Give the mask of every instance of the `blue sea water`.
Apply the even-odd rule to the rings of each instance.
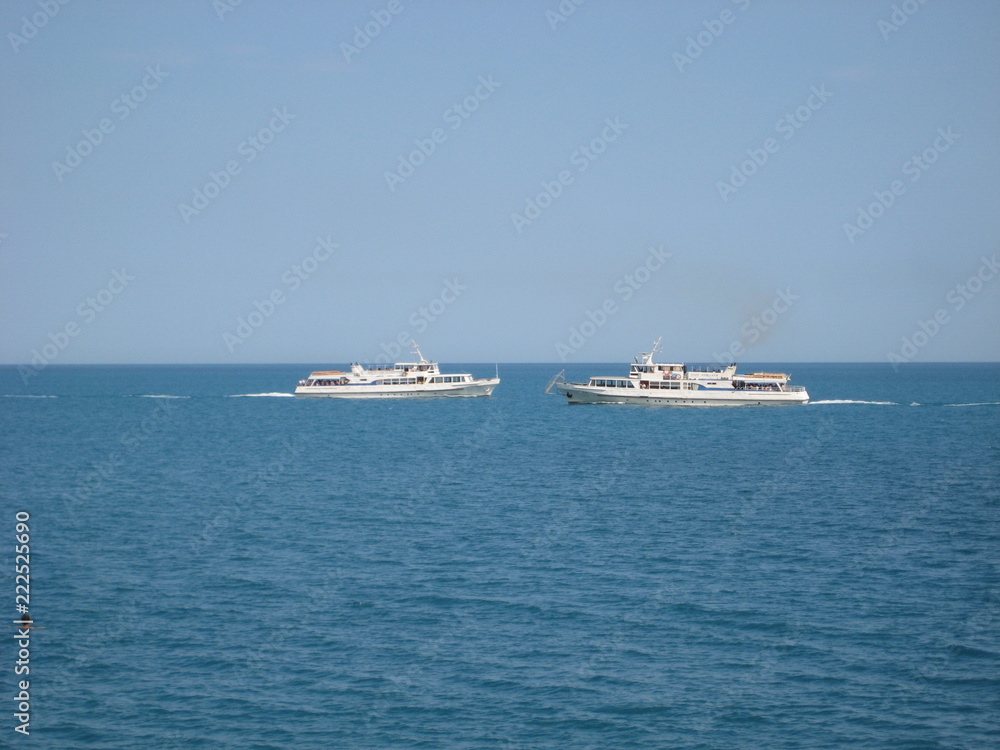
[[[9,636],[0,652],[4,708],[0,744],[12,747],[96,749],[205,748],[980,748],[1000,746],[1000,365],[776,365],[811,391],[809,406],[722,409],[573,406],[542,392],[559,365],[500,365],[501,384],[491,399],[376,401],[302,400],[287,396],[311,366],[197,367],[49,367],[24,385],[15,368],[0,368],[0,553],[9,613],[14,613],[14,514],[31,513],[31,736],[14,733],[15,645]],[[624,374],[622,365],[573,365],[567,378]],[[458,367],[486,377],[493,365]]]

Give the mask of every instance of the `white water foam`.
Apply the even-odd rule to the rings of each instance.
[[[3,394],[3,397],[12,398],[59,398],[54,395],[38,395],[16,394]]]
[[[820,405],[843,404],[858,404],[881,405],[902,405],[897,402],[885,401],[872,401],[860,400],[838,399],[828,400],[810,401],[808,405]],[[918,404],[910,404],[913,405],[920,405]]]
[[[237,394],[226,396],[231,398],[242,397],[295,397],[294,393],[272,392],[267,393]]]
[[[833,400],[822,400],[809,402],[809,405],[855,404],[884,405],[905,405],[899,402],[883,401],[851,400],[847,399],[835,399]],[[977,402],[975,403],[962,403],[940,404],[946,406],[960,407],[967,406],[991,406],[1000,405],[1000,402]],[[920,402],[912,402],[907,405],[912,407],[926,405]]]

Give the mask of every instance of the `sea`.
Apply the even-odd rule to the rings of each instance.
[[[1000,364],[750,364],[787,373],[812,396],[807,406],[721,408],[574,405],[543,391],[564,364],[499,364],[500,384],[491,398],[364,401],[294,398],[291,391],[318,364],[254,366],[50,366],[25,378],[14,366],[0,369],[0,559],[9,624],[0,652],[0,747],[89,750],[270,748],[571,750],[630,748],[1000,748]],[[15,551],[18,518],[24,519],[30,556],[28,656],[16,638]],[[626,374],[625,364],[572,364],[565,378]],[[442,369],[492,376],[491,364],[442,365]]]

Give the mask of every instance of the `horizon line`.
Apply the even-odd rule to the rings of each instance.
[[[316,362],[116,362],[108,363],[82,362],[80,363],[48,363],[36,372],[51,368],[74,367],[174,367],[182,366],[201,367],[297,366],[312,366]],[[688,360],[696,364],[711,364],[721,366],[732,364],[743,365],[758,364],[882,364],[893,366],[932,364],[1000,364],[1000,360],[930,360],[915,362],[894,363],[886,360],[756,360],[732,361],[724,363],[705,360]],[[558,362],[554,361],[513,361],[505,362],[497,360],[487,361],[434,360],[439,364],[487,365],[492,364],[519,365],[550,365],[567,367],[581,365],[622,365],[622,360],[604,361]],[[0,368],[14,368],[25,367],[36,369],[29,363],[0,363]],[[389,364],[371,361],[358,364]],[[343,363],[324,360],[327,364],[343,364]]]

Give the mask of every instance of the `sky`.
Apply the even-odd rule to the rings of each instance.
[[[626,362],[661,336],[665,360],[694,362],[999,361],[1000,351],[1000,5],[992,0],[607,2],[572,0],[301,2],[206,0],[104,2],[7,0],[0,11],[0,286],[0,363],[339,363],[407,358],[410,340],[441,362]]]

